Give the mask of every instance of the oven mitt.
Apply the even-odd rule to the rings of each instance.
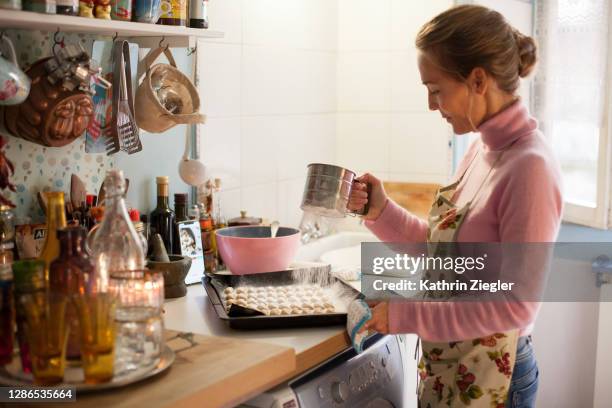
[[[361,353],[363,351],[363,347],[365,340],[368,336],[370,330],[362,330],[366,322],[371,319],[372,315],[371,309],[363,299],[356,299],[351,302],[348,307],[347,318],[347,331],[351,340],[353,347],[357,353]]]

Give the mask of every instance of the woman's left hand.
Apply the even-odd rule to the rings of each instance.
[[[372,318],[365,323],[364,328],[366,330],[370,330],[385,334],[389,334],[388,315],[388,302],[386,301],[378,302],[373,308],[371,304],[372,310]]]

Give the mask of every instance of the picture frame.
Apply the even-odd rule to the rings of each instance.
[[[185,284],[199,283],[204,275],[205,270],[203,246],[201,239],[201,229],[198,221],[194,220],[190,220],[177,223],[178,233],[180,245],[180,251],[181,255],[189,257],[192,261],[190,269],[185,278]]]

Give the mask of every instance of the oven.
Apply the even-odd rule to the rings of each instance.
[[[404,406],[405,381],[404,376],[404,360],[405,340],[403,336],[377,334],[367,339],[363,353],[357,354],[351,347],[285,384],[276,387],[241,405],[242,408],[323,408],[334,407],[369,408],[399,408]]]

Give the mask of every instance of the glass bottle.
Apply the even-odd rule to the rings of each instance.
[[[106,193],[104,217],[96,230],[90,247],[93,255],[93,261],[97,272],[96,276],[101,292],[106,292],[110,273],[114,271],[123,271],[140,270],[145,267],[145,256],[140,239],[129,217],[124,199],[125,187],[125,181],[122,170],[108,170],[104,185]]]
[[[178,193],[174,194],[175,214],[174,239],[174,243],[173,247],[176,254],[179,255],[181,254],[181,249],[179,229],[179,222],[189,221],[189,217],[187,211],[187,199],[188,195],[183,193]]]
[[[56,259],[60,252],[60,244],[56,233],[58,229],[67,227],[64,200],[64,192],[46,192],[47,203],[46,224],[47,228],[45,244],[44,245],[39,258],[45,262],[45,282],[49,282],[49,267],[52,261]]]
[[[145,236],[145,228],[144,224],[141,220],[139,211],[136,209],[130,209],[129,212],[129,216],[140,239],[141,240],[144,254],[146,255],[148,251],[148,246],[147,239]]]
[[[20,299],[22,295],[29,294],[45,290],[45,284],[44,273],[45,263],[41,260],[21,260],[13,263],[14,287],[14,291],[15,299]],[[22,371],[27,374],[32,373],[32,366],[29,349],[29,346],[26,334],[26,317],[24,308],[21,303],[15,301],[17,334],[17,339],[19,346]]]
[[[12,245],[10,246],[2,244],[0,250],[0,365],[8,364],[12,361],[13,349],[14,320],[13,281],[13,275],[11,266],[13,261]]]
[[[64,294],[69,297],[82,293],[86,286],[86,282],[95,286],[94,265],[85,248],[87,230],[80,226],[76,226],[58,230],[57,235],[60,242],[60,256],[51,263],[49,271],[49,287],[54,292]],[[66,305],[66,321],[70,328],[66,353],[66,357],[70,360],[78,360],[80,357],[79,320],[71,301]]]
[[[175,220],[175,213],[169,208],[169,188],[168,186],[169,180],[167,176],[161,176],[156,178],[157,188],[157,206],[150,216],[150,237],[160,233],[168,254],[173,254],[173,247]]]

